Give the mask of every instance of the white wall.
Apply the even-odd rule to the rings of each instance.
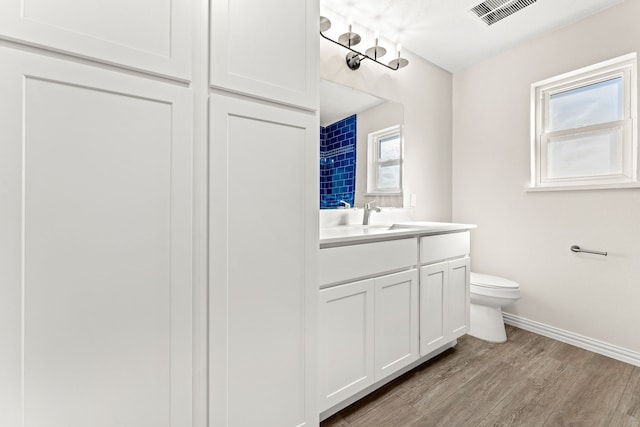
[[[453,83],[453,221],[479,224],[472,237],[472,267],[474,271],[501,275],[518,281],[522,288],[522,299],[507,312],[634,351],[640,351],[640,189],[587,191],[525,192],[530,178],[529,148],[530,85],[539,80],[640,49],[640,0],[628,0],[615,7],[454,74]],[[607,257],[572,253],[568,248],[573,244],[610,253]]]
[[[347,50],[320,38],[320,75],[322,79],[330,80],[404,105],[405,143],[405,194],[415,193],[417,197],[417,205],[413,210],[413,218],[440,221],[448,221],[451,217],[451,184],[452,74],[408,52],[403,53],[410,61],[409,66],[395,72],[366,60],[356,72],[351,70],[344,64]]]
[[[367,202],[375,200],[377,206],[390,207],[403,207],[403,196],[364,196],[367,191],[368,169],[368,137],[369,133],[381,130],[396,125],[403,124],[404,118],[404,109],[401,103],[387,102],[357,114],[356,155],[356,177],[355,206],[362,207]]]

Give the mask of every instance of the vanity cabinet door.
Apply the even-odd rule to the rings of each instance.
[[[443,345],[447,342],[446,325],[446,319],[448,308],[447,298],[449,275],[449,267],[447,262],[420,267],[420,355],[424,356]]]
[[[374,281],[371,279],[320,290],[320,310],[319,315],[320,329],[319,342],[320,412],[328,409],[374,383]]]
[[[469,328],[470,292],[470,258],[466,257],[461,259],[449,262],[449,278],[447,296],[448,302],[447,313],[447,332],[450,339],[455,339],[467,333]]]
[[[457,260],[420,267],[420,355],[425,356],[430,352],[468,332],[469,318],[470,287],[469,283],[470,275],[470,258],[466,257]]]
[[[418,273],[416,269],[408,271],[389,275],[375,279],[375,326],[375,381],[380,380],[415,361],[418,357]]]
[[[266,1],[244,0],[211,0],[210,77],[211,86],[256,97],[313,110],[318,109],[319,55],[319,6],[316,0],[274,0]]]

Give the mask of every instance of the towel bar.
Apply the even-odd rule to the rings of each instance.
[[[582,252],[587,253],[600,255],[607,256],[607,252],[595,251],[585,249],[581,249],[578,245],[572,245],[570,248],[571,251],[576,252]]]

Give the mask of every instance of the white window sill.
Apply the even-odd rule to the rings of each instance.
[[[627,189],[631,189],[640,188],[640,182],[634,182],[630,183],[606,184],[600,184],[584,185],[548,186],[526,187],[524,192],[536,192],[559,191],[566,191],[589,190],[606,190]]]

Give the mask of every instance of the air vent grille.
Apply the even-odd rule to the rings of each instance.
[[[487,0],[472,8],[470,11],[484,21],[487,25],[491,25],[537,2],[537,0]]]

